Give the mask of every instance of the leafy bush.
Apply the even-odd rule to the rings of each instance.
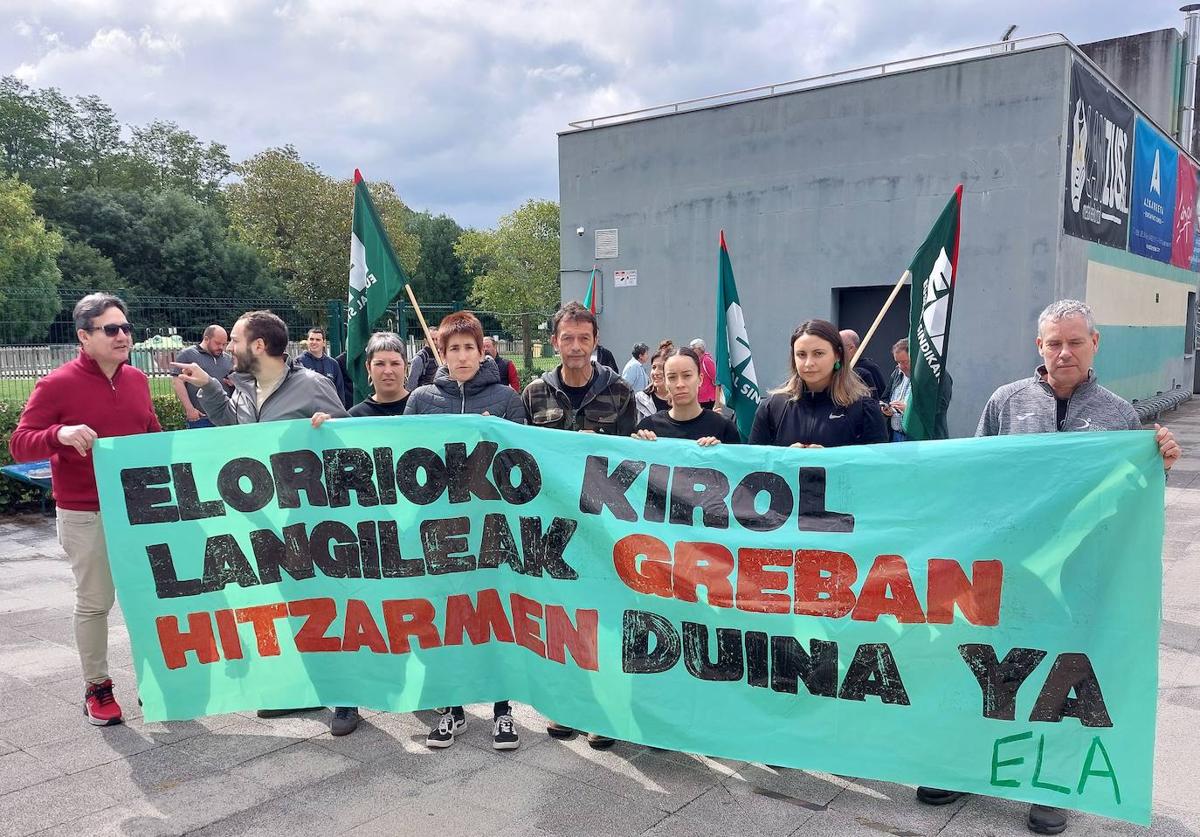
[[[42,497],[40,490],[6,477],[0,477],[0,514],[7,514],[39,508]],[[25,401],[0,400],[0,467],[13,464],[9,449],[11,434],[16,427]],[[164,431],[185,429],[186,425],[182,407],[174,394],[160,394],[152,396],[153,406]]]
[[[152,396],[153,406],[163,430],[168,431],[181,430],[186,428],[186,422],[182,406],[176,396],[172,394],[157,394]]]
[[[534,380],[541,377],[544,370],[536,368],[531,368],[527,367],[519,371],[519,378],[522,391]]]
[[[0,477],[0,513],[10,513],[38,508],[42,497],[41,490],[5,477]],[[13,464],[9,449],[9,442],[13,431],[16,427],[24,402],[0,400],[0,467]]]

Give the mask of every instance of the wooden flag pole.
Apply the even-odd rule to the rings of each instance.
[[[414,294],[411,289],[411,285],[406,283],[404,287],[408,297],[416,313],[427,343],[431,348],[436,361],[439,367],[443,364],[436,342],[431,338],[428,326]]]
[[[910,271],[906,269],[894,287],[885,303],[858,347],[850,362],[850,368],[854,368],[864,352],[867,345],[905,283],[911,279]]]

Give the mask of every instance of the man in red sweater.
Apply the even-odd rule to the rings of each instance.
[[[81,347],[79,356],[38,381],[10,439],[10,452],[16,462],[50,459],[57,514],[58,539],[68,558],[76,583],[74,629],[85,682],[84,710],[91,724],[103,726],[120,723],[122,716],[107,667],[108,615],[114,601],[114,589],[99,510],[98,494],[90,451],[97,438],[161,431],[151,400],[146,374],[128,364],[132,338],[125,304],[115,296],[99,293],[84,296],[74,307],[74,321]]]

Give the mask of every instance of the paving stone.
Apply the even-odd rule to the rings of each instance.
[[[105,727],[98,727],[88,724],[86,729],[68,739],[26,748],[26,752],[66,774],[79,772],[154,748],[159,745],[139,730],[133,729],[123,724]]]
[[[597,787],[669,812],[675,812],[719,783],[721,775],[706,769],[696,769],[675,760],[661,758],[656,753],[642,752],[627,761],[606,769],[598,769],[590,776],[590,783]]]
[[[51,698],[45,698],[36,711],[14,720],[7,721],[0,725],[0,737],[22,748],[69,739],[79,734],[84,730],[94,729],[83,714],[82,705],[73,706]]]
[[[95,837],[99,835],[121,835],[125,837],[172,837],[183,833],[181,826],[175,826],[167,819],[167,815],[160,811],[150,802],[139,800],[133,802],[117,804],[104,809],[37,832],[37,837]]]
[[[174,750],[218,768],[229,769],[267,753],[296,743],[301,739],[279,736],[262,723],[245,719],[210,733],[192,737],[171,746]]]
[[[290,797],[306,809],[313,811],[315,815],[328,816],[338,823],[340,828],[348,830],[375,819],[390,810],[407,809],[411,799],[416,798],[426,786],[403,773],[394,765],[382,761],[371,765],[349,770],[317,783]]]
[[[1200,833],[1200,812],[1183,810],[1163,805],[1161,810],[1157,810],[1160,806],[1156,805],[1150,828],[1119,821],[1096,817],[1080,818],[1080,822],[1072,822],[1071,826],[1072,832],[1078,831],[1085,837],[1143,837],[1147,834],[1152,834],[1158,837],[1194,837]]]
[[[915,797],[915,788],[907,786],[870,780],[855,779],[848,781],[846,788],[829,802],[828,809],[860,823],[871,823],[881,825],[895,833],[906,832],[923,835],[939,833],[963,802],[940,806],[930,806],[919,803]]]
[[[0,796],[27,787],[62,776],[63,772],[27,753],[17,750],[0,757]]]
[[[225,772],[204,775],[175,785],[148,799],[151,809],[160,814],[168,830],[178,833],[188,833],[264,803],[273,797],[273,793],[262,786]]]
[[[35,684],[55,681],[65,678],[69,673],[79,673],[79,657],[74,648],[33,638],[25,642],[0,648],[0,669],[8,674]]]
[[[502,826],[498,831],[490,832],[487,837],[549,837],[551,833],[528,823],[520,822],[514,822]]]
[[[523,819],[533,826],[551,834],[574,835],[620,835],[639,834],[653,827],[666,818],[667,814],[662,810],[625,797],[618,796],[589,785],[579,785],[571,795],[549,800]]]
[[[834,775],[786,768],[774,768],[759,764],[749,764],[732,777],[725,779],[722,783],[727,787],[733,788],[736,783],[745,783],[752,790],[778,795],[786,799],[798,801],[806,806],[825,807],[850,783],[845,779]]]
[[[129,802],[149,798],[169,792],[183,784],[225,772],[199,760],[186,756],[171,747],[161,746],[92,768],[81,774],[90,780],[98,789],[118,802]]]
[[[84,779],[80,773],[49,780],[0,796],[0,837],[30,834],[38,830],[63,823],[110,806],[113,800]]]
[[[126,720],[126,725],[138,730],[159,744],[172,744],[207,733],[223,729],[244,720],[240,715],[228,714],[203,717],[186,721],[147,722],[142,718]]]
[[[245,762],[230,770],[234,774],[263,785],[276,791],[289,793],[345,771],[361,766],[359,762],[329,751],[307,741],[298,743]]]
[[[743,833],[771,837],[791,834],[801,824],[813,815],[814,810],[778,794],[770,794],[755,790],[745,783],[722,783],[714,786],[671,816],[661,822],[647,833],[656,837],[668,837],[692,835],[723,835]]]
[[[440,837],[475,837],[486,834],[508,823],[494,811],[481,808],[459,797],[423,795],[407,801],[403,809],[395,809],[343,833],[353,837],[396,837],[400,835],[436,835]]]
[[[259,806],[235,813],[189,834],[199,837],[275,837],[279,835],[328,834],[342,833],[342,825],[330,817],[303,806],[293,799],[276,799]]]
[[[567,778],[516,761],[506,761],[490,767],[463,775],[453,775],[429,786],[429,792],[467,800],[470,804],[515,816],[523,815],[535,810],[550,800],[570,798],[577,785]]]

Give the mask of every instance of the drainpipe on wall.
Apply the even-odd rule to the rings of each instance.
[[[1185,68],[1180,117],[1180,144],[1191,153],[1195,153],[1194,128],[1197,70],[1197,41],[1200,36],[1200,2],[1183,6],[1179,10],[1185,13]]]

